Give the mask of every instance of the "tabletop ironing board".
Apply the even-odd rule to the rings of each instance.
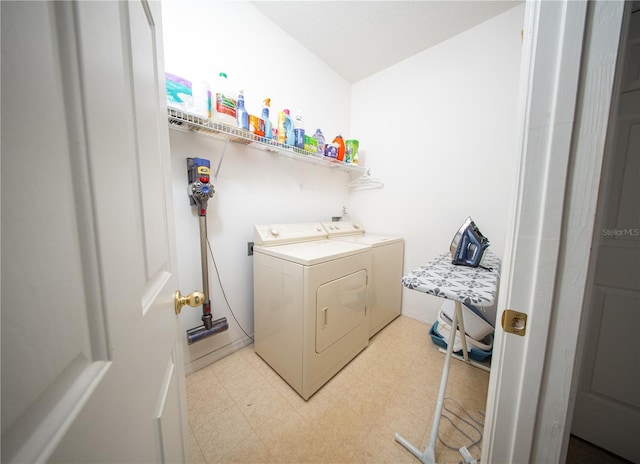
[[[407,288],[426,293],[442,298],[454,300],[455,306],[441,380],[430,438],[426,448],[422,451],[417,448],[397,433],[394,438],[425,464],[435,464],[435,447],[446,388],[457,328],[459,329],[463,355],[465,361],[469,362],[462,312],[461,303],[478,307],[490,306],[494,304],[500,273],[500,260],[491,251],[486,250],[480,263],[481,267],[469,267],[451,264],[451,254],[447,253],[434,259],[403,277],[402,282]]]

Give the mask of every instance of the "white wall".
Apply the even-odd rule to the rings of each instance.
[[[276,124],[276,111],[285,107],[303,110],[306,130],[314,132],[319,126],[328,138],[349,129],[350,87],[348,83],[266,18],[247,2],[163,2],[164,40],[166,70],[180,75],[199,76],[211,79],[222,70],[244,90],[248,110],[253,114],[261,112],[261,101],[268,96],[272,99],[271,123]],[[207,222],[208,235],[227,298],[242,327],[252,336],[253,330],[253,293],[252,258],[247,256],[247,242],[252,241],[254,224],[331,220],[331,216],[339,216],[348,199],[348,174],[343,171],[305,163],[241,145],[229,143],[215,188],[217,193],[209,203]],[[180,289],[184,294],[201,288],[201,276],[198,220],[187,198],[186,158],[196,156],[210,159],[215,170],[225,143],[205,136],[169,130],[173,167]],[[232,318],[218,284],[215,269],[209,258],[210,296],[214,318],[226,316],[231,330],[194,344],[185,351],[187,371],[199,368],[225,355],[248,341]],[[200,325],[201,308],[184,307],[180,317],[184,330]]]
[[[515,160],[519,153],[516,139],[517,101],[524,5],[521,4],[503,14],[353,85],[351,124],[352,132],[358,136],[366,165],[371,168],[371,174],[384,182],[384,189],[352,192],[350,209],[369,231],[398,233],[406,238],[405,270],[410,271],[437,255],[447,252],[453,236],[468,215],[472,216],[482,233],[489,238],[493,252],[502,257],[509,209],[516,179]],[[403,289],[403,314],[429,323],[435,320],[442,300],[422,293]],[[495,317],[495,307],[489,315]]]
[[[411,270],[432,257],[447,251],[452,237],[468,214],[491,241],[491,250],[502,256],[507,213],[514,181],[516,102],[524,5],[518,7],[354,85],[349,84],[247,2],[162,1],[166,71],[211,79],[222,70],[244,90],[249,112],[258,114],[262,98],[272,97],[271,123],[276,123],[275,112],[281,108],[302,109],[307,132],[320,127],[329,139],[339,132],[360,140],[362,160],[385,185],[383,189],[349,192],[347,172],[315,166],[234,144],[229,144],[208,212],[209,237],[228,300],[242,327],[253,334],[253,295],[252,260],[246,253],[247,242],[253,240],[253,224],[329,220],[347,206],[351,218],[358,220],[370,231],[399,234],[406,238],[405,270]],[[187,201],[186,156],[209,157],[215,169],[224,143],[199,135],[170,131],[174,179],[174,192],[181,291],[185,293],[201,288],[198,221]],[[206,365],[247,341],[228,311],[210,259],[210,289],[214,318],[226,316],[231,326],[229,331],[198,343],[185,350],[188,371]],[[423,321],[434,321],[441,300],[417,292],[404,290],[403,313]],[[200,309],[185,307],[180,317],[185,330],[200,324]]]

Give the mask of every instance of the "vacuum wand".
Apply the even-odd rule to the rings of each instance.
[[[200,234],[200,240],[202,272],[202,284],[204,297],[203,306],[203,312],[202,319],[205,329],[208,330],[212,328],[212,318],[210,305],[209,292],[208,262],[207,259],[207,229],[206,216],[202,215],[199,216]]]
[[[187,158],[190,204],[197,207],[199,222],[202,278],[202,282],[204,298],[202,308],[203,313],[201,318],[203,325],[187,331],[187,339],[189,345],[208,337],[227,330],[229,325],[225,317],[214,321],[212,316],[209,295],[209,283],[207,249],[207,232],[206,213],[208,201],[214,194],[214,189],[210,181],[210,161],[202,158]]]

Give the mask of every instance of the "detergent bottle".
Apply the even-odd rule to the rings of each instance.
[[[344,140],[341,134],[339,134],[334,138],[333,143],[338,145],[337,160],[338,161],[344,161],[346,148],[345,145]]]
[[[215,102],[212,103],[212,120],[218,122],[233,126],[237,126],[236,113],[236,100],[233,95],[233,92],[229,89],[230,85],[227,76],[224,72],[221,72],[218,77],[215,84]]]
[[[285,119],[286,141],[286,145],[294,146],[295,142],[294,122],[292,118],[288,109],[285,109]]]
[[[278,141],[287,145],[294,146],[295,140],[293,119],[291,118],[289,109],[284,109],[278,116]]]
[[[263,101],[263,105],[261,117],[264,121],[264,130],[265,134],[264,137],[268,139],[272,139],[273,135],[271,123],[269,119],[270,103],[270,98],[268,98]]]
[[[249,130],[249,112],[245,109],[244,100],[244,91],[240,90],[238,94],[236,113],[237,125],[240,129]]]
[[[284,111],[278,111],[277,128],[277,141],[283,144],[287,143],[286,142],[287,136],[286,132],[285,125],[286,116]]]
[[[294,144],[296,148],[304,149],[304,141],[305,133],[302,115],[301,110],[298,110],[295,117],[294,124]]]
[[[325,140],[324,136],[321,131],[319,127],[314,134],[313,137],[317,142],[317,153],[321,155],[325,155]]]

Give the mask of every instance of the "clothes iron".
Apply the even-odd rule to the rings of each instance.
[[[451,243],[450,248],[452,259],[452,264],[459,265],[463,265],[473,267],[479,267],[484,252],[489,245],[489,240],[483,236],[476,225],[470,217],[467,218],[454,237]]]

